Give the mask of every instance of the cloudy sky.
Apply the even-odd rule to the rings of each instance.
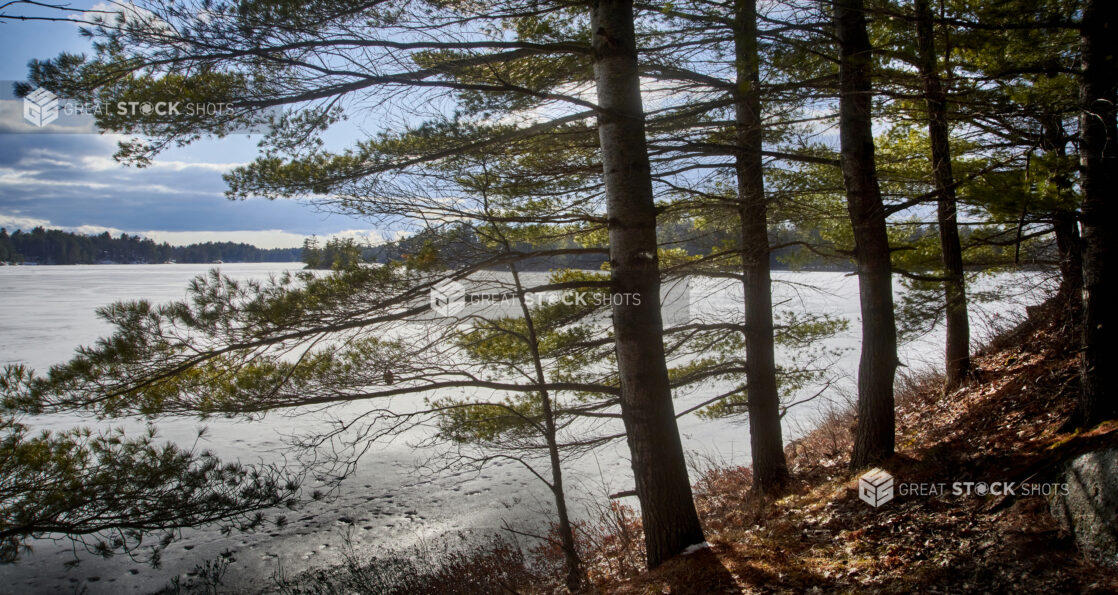
[[[95,134],[20,133],[33,127],[22,122],[21,102],[12,93],[11,81],[26,80],[28,61],[56,57],[61,51],[86,52],[87,41],[79,37],[76,25],[65,23],[0,22],[0,136],[0,227],[29,229],[37,225],[93,233],[104,231],[138,233],[177,245],[208,240],[249,242],[262,247],[297,247],[307,235],[366,235],[374,239],[389,234],[371,230],[368,223],[337,215],[327,215],[299,202],[262,200],[231,201],[224,197],[223,172],[255,157],[257,138],[242,134],[219,140],[206,140],[164,153],[151,167],[140,169],[120,166],[112,158],[119,137]],[[43,129],[62,129],[58,122]]]

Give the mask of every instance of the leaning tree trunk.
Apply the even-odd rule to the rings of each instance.
[[[1070,316],[1069,320],[1077,321],[1082,304],[1083,274],[1082,246],[1078,226],[1078,216],[1074,210],[1066,208],[1059,208],[1052,213],[1052,222],[1057,248],[1061,278],[1057,297]],[[1041,146],[1044,151],[1055,154],[1061,164],[1065,155],[1065,135],[1060,118],[1055,115],[1050,115],[1042,118],[1042,131]],[[1049,183],[1057,188],[1059,192],[1072,192],[1072,180],[1061,168],[1050,173]]]
[[[927,110],[930,147],[934,181],[938,195],[937,213],[945,276],[946,338],[945,353],[946,373],[944,390],[949,393],[963,383],[970,371],[969,345],[970,337],[962,253],[957,220],[957,202],[951,162],[947,117],[947,105],[938,70],[933,28],[933,23],[929,0],[916,0],[918,60],[920,73],[924,83],[924,94]]]
[[[660,286],[657,253],[656,222],[637,63],[632,0],[602,0],[592,3],[593,58],[599,109],[598,121],[607,206],[615,346],[620,379],[621,408],[642,515],[649,569],[704,539],[694,503],[674,411],[665,358],[659,292]]]
[[[870,77],[872,50],[867,31],[862,0],[835,0],[834,18],[839,48],[840,100],[839,111],[840,159],[854,239],[854,253],[858,271],[862,325],[862,342],[858,378],[858,416],[851,466],[858,469],[893,455],[895,436],[893,381],[898,362],[890,251],[886,228],[886,215],[876,174],[871,117],[872,94]]]
[[[557,430],[556,419],[550,392],[542,389],[539,393],[543,418],[545,438],[548,450],[552,479],[549,485],[555,500],[561,549],[564,555],[567,570],[566,579],[566,586],[571,593],[581,593],[587,584],[587,578],[582,566],[582,562],[577,550],[573,527],[571,523],[565,497],[565,492]],[[528,305],[518,269],[515,264],[510,264],[509,268],[513,279],[518,300],[525,323],[526,339],[533,364],[536,382],[541,386],[546,385],[547,379],[543,366],[539,341],[534,318]],[[511,248],[506,240],[506,251]]]
[[[744,283],[745,343],[748,410],[754,489],[760,492],[772,492],[784,484],[788,477],[787,463],[784,454],[775,365],[767,207],[764,184],[762,147],[763,143],[759,81],[759,57],[756,18],[756,0],[736,0],[735,45],[737,72],[737,85],[735,97],[737,143],[735,161],[738,183]]]
[[[1082,27],[1082,71],[1080,81],[1081,108],[1080,143],[1083,194],[1082,225],[1084,283],[1081,367],[1082,389],[1079,411],[1081,421],[1088,427],[1118,415],[1118,399],[1115,388],[1118,384],[1118,369],[1105,355],[1116,340],[1116,302],[1118,294],[1115,290],[1115,229],[1118,213],[1118,125],[1116,121],[1116,102],[1118,95],[1118,23],[1110,0],[1088,0],[1084,9]]]
[[[1077,317],[1082,304],[1083,276],[1083,265],[1082,244],[1079,232],[1077,214],[1070,210],[1062,209],[1053,213],[1052,218],[1053,227],[1057,248],[1061,278],[1057,296],[1062,303],[1067,305],[1073,310],[1072,317]]]

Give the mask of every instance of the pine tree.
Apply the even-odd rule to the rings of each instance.
[[[840,86],[839,130],[841,147],[840,156],[847,197],[847,206],[854,233],[854,255],[858,269],[862,322],[862,345],[858,373],[858,420],[851,466],[857,468],[876,463],[892,455],[894,451],[895,427],[893,385],[895,371],[898,363],[895,318],[893,307],[891,251],[886,226],[886,214],[877,180],[871,119],[872,91],[870,76],[872,68],[872,49],[866,27],[865,9],[862,0],[836,0],[834,7],[834,21],[839,50]]]
[[[1087,426],[1118,416],[1118,400],[1114,393],[1114,368],[1105,357],[1116,324],[1113,303],[1116,298],[1114,275],[1115,241],[1118,236],[1111,228],[1117,216],[1118,163],[1118,23],[1112,5],[1096,0],[1087,0],[1083,13],[1082,28],[1082,72],[1080,76],[1080,97],[1082,113],[1080,127],[1080,157],[1084,195],[1082,214],[1084,287],[1081,373],[1082,389],[1079,412],[1083,424]]]
[[[594,3],[591,23],[599,111],[598,124],[609,227],[611,290],[619,299],[613,309],[613,325],[620,381],[622,411],[642,513],[648,565],[651,569],[704,539],[692,495],[672,402],[664,351],[657,258],[656,219],[641,100],[632,2],[623,0],[599,0]]]

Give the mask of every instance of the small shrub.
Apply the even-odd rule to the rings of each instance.
[[[918,406],[933,402],[940,396],[945,376],[940,372],[930,369],[920,369],[916,370],[905,368],[898,372],[894,385],[895,404],[899,407],[907,407]]]
[[[167,586],[156,593],[158,595],[202,594],[207,595],[215,595],[219,592],[230,565],[235,561],[232,552],[226,550],[213,560],[208,560],[194,567],[185,580],[179,576],[173,577]]]
[[[738,466],[734,467],[712,468],[702,474],[694,489],[695,502],[705,530],[717,533],[729,527],[743,527],[751,525],[756,519],[757,511],[756,498],[751,495],[752,471],[750,467]]]
[[[852,395],[839,402],[831,402],[816,413],[813,429],[801,438],[793,441],[785,448],[790,470],[797,471],[812,469],[841,467],[845,465],[853,446],[854,429],[856,424],[856,407]]]
[[[588,578],[597,587],[624,582],[645,571],[645,553],[643,532],[639,515],[634,509],[615,500],[610,500],[608,505],[599,505],[594,520],[573,522],[575,545]],[[534,568],[541,579],[540,584],[552,592],[564,592],[563,579],[566,573],[565,560],[559,544],[558,526],[553,524],[546,539],[530,550]]]

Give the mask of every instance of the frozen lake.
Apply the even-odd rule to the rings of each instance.
[[[31,553],[14,565],[0,566],[1,592],[53,592],[87,588],[90,593],[146,593],[164,587],[169,579],[229,550],[236,559],[225,579],[228,587],[261,588],[278,572],[291,575],[305,569],[338,562],[346,539],[362,554],[379,548],[406,546],[448,534],[498,529],[502,521],[526,524],[543,520],[552,507],[547,489],[518,465],[495,465],[479,473],[427,475],[418,469],[430,452],[413,449],[407,436],[370,450],[333,500],[306,503],[295,511],[284,511],[290,523],[281,529],[268,528],[256,533],[223,536],[213,529],[189,530],[164,552],[162,569],[152,569],[121,557],[105,560],[79,552],[80,564],[68,569],[64,564],[75,557],[69,542],[39,540]],[[183,298],[188,280],[211,269],[211,265],[102,265],[74,266],[0,267],[0,364],[23,362],[41,371],[68,358],[78,344],[89,344],[109,331],[109,326],[97,319],[93,310],[112,301],[145,298],[158,302]],[[320,419],[272,414],[260,421],[174,419],[157,422],[161,438],[191,445],[200,426],[210,429],[200,444],[226,459],[277,461],[284,453],[283,435],[312,428]],[[856,278],[843,273],[777,272],[776,301],[799,313],[826,313],[850,319],[849,331],[829,340],[827,347],[847,350],[835,360],[836,386],[849,386],[857,363],[858,307]],[[566,470],[575,511],[579,500],[604,499],[606,492],[632,488],[625,444],[617,442],[575,462]],[[725,464],[749,463],[748,435],[740,420],[703,420],[690,415],[679,421],[686,450]],[[691,285],[691,299],[696,306],[741,312],[741,287],[711,281]],[[910,367],[935,366],[943,359],[941,330],[903,347],[901,360]],[[145,427],[141,420],[102,422],[70,415],[28,420],[36,428],[61,429],[76,425],[123,426],[132,433]],[[1012,315],[1037,299],[1028,295],[1028,283],[1016,283],[1018,294],[981,307],[985,314],[976,313],[974,323],[993,313]],[[237,278],[258,278],[301,267],[301,263],[219,265],[224,274]],[[785,438],[795,437],[823,401],[818,400],[792,411],[786,418]],[[708,392],[681,396],[676,403],[677,411],[710,397]],[[346,405],[360,413],[361,403]],[[837,398],[835,389],[824,396]]]

